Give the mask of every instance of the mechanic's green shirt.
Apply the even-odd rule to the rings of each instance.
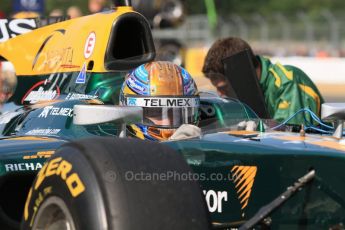
[[[324,101],[318,89],[307,75],[301,70],[293,66],[284,66],[279,63],[272,64],[270,60],[262,56],[258,56],[261,63],[262,73],[261,72],[260,84],[264,94],[265,101],[267,105],[268,111],[272,118],[280,122],[284,121],[302,108],[308,108],[320,117],[320,111],[321,105]],[[287,123],[290,124],[294,124],[298,125],[303,124],[314,123],[309,114],[301,112]]]

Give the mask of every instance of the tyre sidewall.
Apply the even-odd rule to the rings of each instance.
[[[102,194],[98,183],[98,179],[87,159],[75,148],[65,147],[63,152],[57,151],[55,155],[48,160],[38,174],[30,190],[24,209],[24,216],[22,225],[22,229],[31,229],[36,219],[37,213],[42,205],[49,197],[54,196],[60,198],[64,202],[72,216],[76,229],[106,229],[108,224],[104,221],[105,211]],[[69,166],[72,168],[68,171]],[[64,172],[62,168],[66,169]]]

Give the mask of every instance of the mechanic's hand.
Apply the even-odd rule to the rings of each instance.
[[[169,139],[170,140],[180,140],[195,137],[200,137],[201,135],[201,129],[198,127],[194,125],[188,124],[182,124]]]

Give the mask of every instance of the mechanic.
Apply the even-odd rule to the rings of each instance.
[[[181,67],[170,62],[157,61],[141,65],[129,73],[126,77],[120,92],[120,105],[131,106],[138,106],[143,107],[143,124],[132,124],[127,126],[127,131],[130,135],[142,139],[162,141],[170,139],[182,139],[186,137],[196,136],[200,136],[200,129],[196,126],[199,118],[199,104],[200,104],[197,87],[193,79],[187,71]]]
[[[226,38],[217,40],[210,48],[206,56],[202,71],[217,89],[220,96],[236,97],[228,81],[224,75],[224,68],[222,63],[222,59],[238,53],[245,50],[249,51],[253,65],[255,68],[259,81],[260,86],[263,92],[266,105],[271,118],[277,121],[282,122],[301,109],[306,108],[312,110],[315,114],[320,115],[320,109],[321,105],[324,101],[319,91],[312,81],[303,71],[296,67],[292,66],[284,66],[278,63],[274,64],[268,58],[254,54],[249,44],[245,41],[239,38],[233,37]],[[294,124],[296,125],[305,124],[306,120],[311,121],[309,114],[301,113],[289,121],[289,124]]]

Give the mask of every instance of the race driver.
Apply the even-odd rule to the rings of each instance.
[[[186,70],[179,66],[170,62],[157,61],[144,64],[131,71],[126,77],[121,89],[120,96],[120,104],[127,106],[139,106],[143,108],[143,124],[132,124],[127,127],[127,133],[141,139],[160,141],[168,140],[181,125],[188,124],[192,126],[187,129],[192,130],[198,122],[199,104],[200,104],[197,87],[192,77]]]

